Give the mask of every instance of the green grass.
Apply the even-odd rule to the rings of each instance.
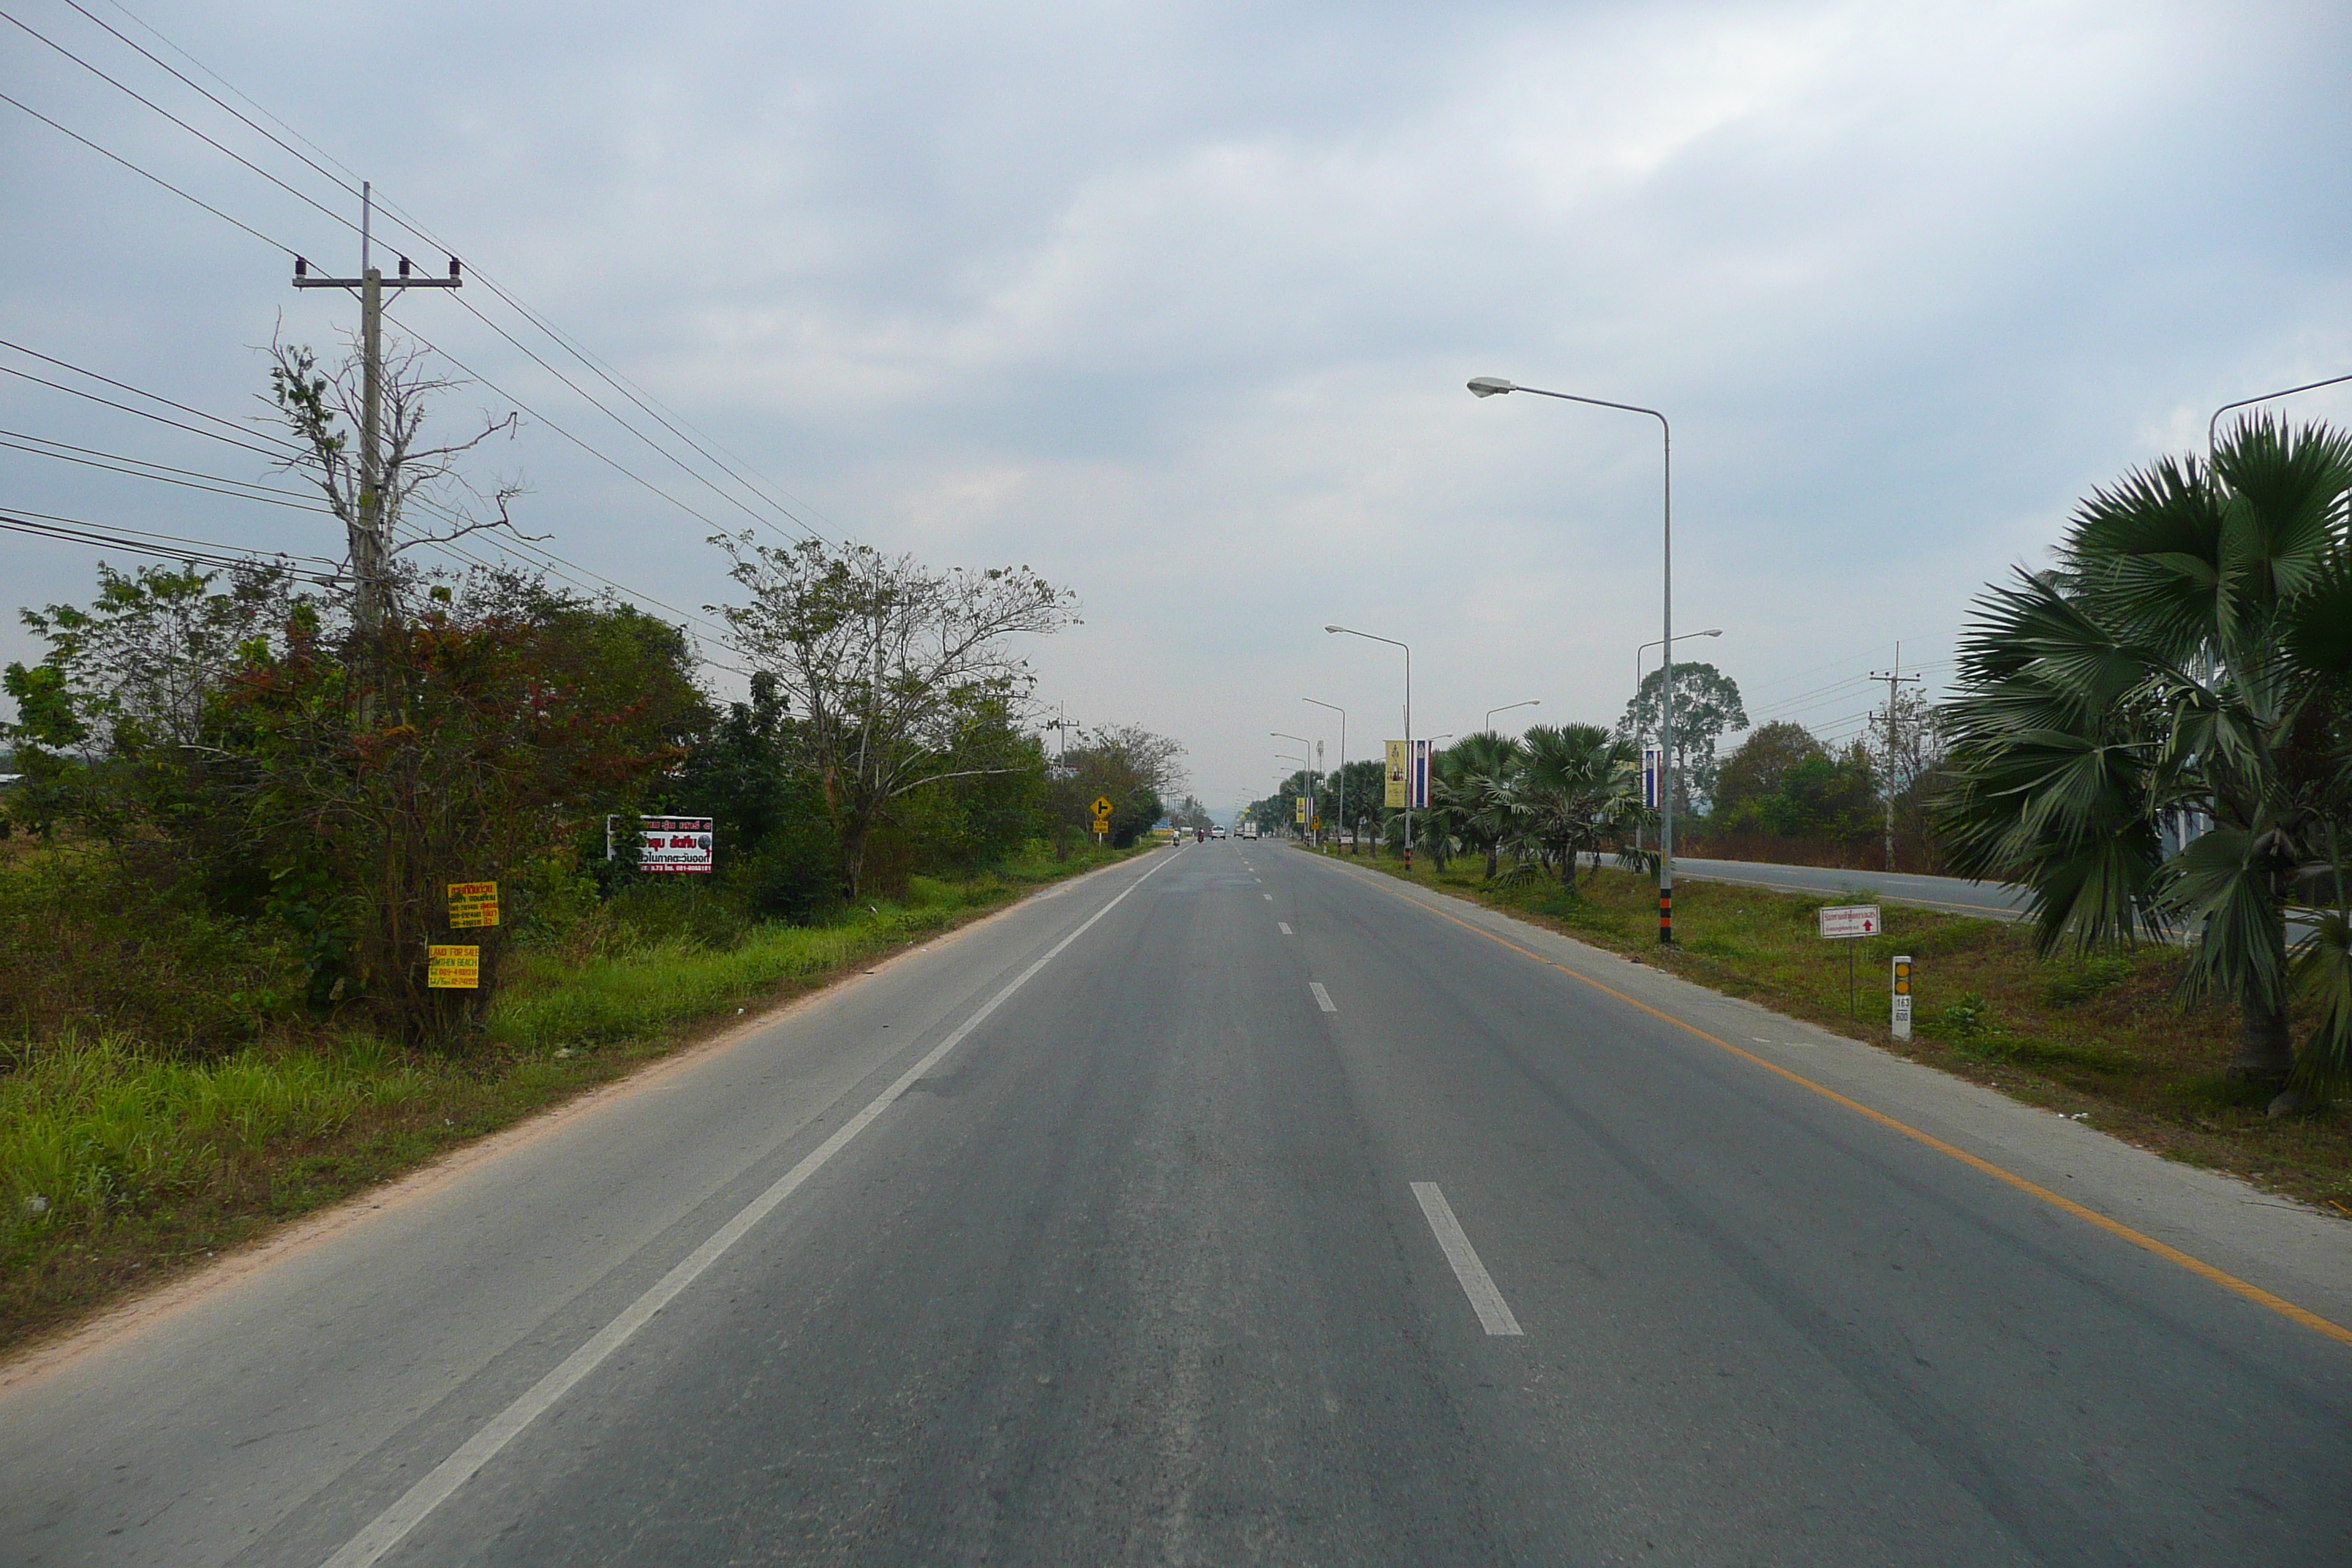
[[[1657,946],[1654,881],[1612,868],[1587,877],[1572,896],[1551,879],[1486,882],[1482,860],[1455,858],[1443,875],[1417,856],[1413,881],[1500,909],[1709,986],[1877,1044],[2055,1111],[2084,1117],[2104,1129],[2186,1162],[2237,1173],[2352,1217],[2352,1118],[2341,1108],[2273,1121],[2263,1114],[2269,1093],[2227,1079],[2223,1071],[2236,1049],[2236,1014],[2225,1005],[2181,1006],[2176,996],[2186,955],[2158,944],[2083,959],[2037,960],[2030,933],[2016,925],[1885,903],[1886,934],[1853,943],[1821,940],[1815,912],[1825,904],[1874,900],[1866,873],[1837,895],[1803,896],[1690,880],[1675,887],[1676,947]],[[1915,1038],[1897,1042],[1887,1029],[1889,961],[1899,952],[1915,958]],[[1394,857],[1370,863],[1389,876],[1403,875]],[[1849,1012],[1848,954],[1856,982]]]
[[[743,1010],[767,1007],[1016,898],[1024,889],[1126,858],[1121,852],[1085,851],[1061,862],[1041,855],[963,881],[916,877],[906,900],[858,908],[821,927],[753,926],[721,942],[606,928],[572,948],[520,949],[479,1048],[457,1056],[404,1049],[367,1035],[281,1027],[248,1044],[205,1057],[119,1030],[65,1029],[0,1048],[0,1349],[65,1324],[121,1294],[415,1166],[456,1145],[616,1078]]]

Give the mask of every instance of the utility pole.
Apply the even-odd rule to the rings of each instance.
[[[1891,873],[1895,869],[1895,763],[1898,755],[1898,690],[1902,684],[1918,684],[1923,679],[1920,675],[1903,676],[1900,671],[1900,644],[1898,640],[1893,668],[1887,672],[1872,672],[1868,679],[1887,683],[1888,694],[1885,724],[1887,768],[1885,814],[1885,869]]]
[[[372,258],[372,183],[362,182],[361,276],[350,279],[309,277],[306,258],[297,256],[292,283],[296,289],[335,288],[357,290],[362,308],[362,394],[359,486],[354,517],[348,525],[348,542],[357,589],[354,610],[361,629],[372,642],[388,625],[391,611],[389,522],[383,492],[382,453],[383,395],[382,312],[383,289],[418,288],[457,289],[462,286],[460,262],[451,257],[446,279],[412,276],[409,258],[401,256],[397,278],[385,279]]]

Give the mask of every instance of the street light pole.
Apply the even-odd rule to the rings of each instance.
[[[1300,760],[1307,766],[1307,784],[1306,793],[1309,800],[1308,816],[1310,826],[1309,834],[1301,837],[1311,837],[1311,823],[1316,814],[1313,798],[1317,786],[1319,770],[1303,756]],[[1269,735],[1297,741],[1304,749],[1311,749],[1314,744],[1306,738],[1282,731],[1270,731]]]
[[[1524,701],[1491,709],[1486,711],[1484,729],[1491,732],[1493,717],[1498,712],[1512,710],[1517,708],[1530,706],[1539,706],[1539,700],[1528,700]]]
[[[2352,382],[2352,374],[2344,374],[2222,405],[2209,419],[2208,456],[2210,468],[2214,453],[2218,421],[2221,415],[2234,409],[2325,387]]]
[[[1408,775],[1407,803],[1405,807],[1404,868],[1409,876],[1412,864],[1412,798],[1411,657],[1410,646],[1401,641],[1334,625],[1327,625],[1324,629],[1328,634],[1350,635],[1400,647],[1404,653],[1404,698],[1403,719]]]
[[[1312,772],[1311,765],[1305,756],[1296,756],[1290,753],[1277,753],[1273,754],[1281,759],[1297,761],[1301,765],[1301,773],[1309,781],[1307,787],[1311,789]],[[1303,745],[1307,743],[1302,738],[1281,732],[1269,732],[1270,734],[1300,741]],[[1304,791],[1301,798],[1305,798]]]
[[[1479,377],[1468,382],[1468,389],[1479,398],[1518,392],[1646,416],[1661,422],[1664,458],[1663,584],[1662,630],[1665,664],[1672,670],[1672,583],[1671,426],[1664,414],[1651,408],[1519,385],[1501,378]],[[1672,896],[1673,885],[1673,780],[1674,760],[1672,686],[1671,677],[1662,684],[1661,855],[1659,865],[1659,942],[1666,946],[1673,943]]]
[[[1348,752],[1346,734],[1347,716],[1343,708],[1317,700],[1301,698],[1302,701],[1337,712],[1340,717],[1340,760],[1339,798],[1339,820],[1344,832],[1348,822],[1345,800],[1345,771],[1348,762]]]
[[[1649,647],[1661,646],[1661,639],[1654,639],[1637,646],[1636,679],[1636,701],[1643,678],[1643,656]],[[1685,634],[1683,640],[1688,640],[1698,637],[1719,637],[1723,633],[1721,628],[1713,628],[1694,633]]]

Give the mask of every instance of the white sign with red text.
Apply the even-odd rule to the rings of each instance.
[[[1875,905],[1823,907],[1819,910],[1820,936],[1828,939],[1856,939],[1875,936],[1883,930],[1880,907]]]
[[[708,873],[713,870],[713,819],[706,816],[641,816],[638,869],[646,873]]]

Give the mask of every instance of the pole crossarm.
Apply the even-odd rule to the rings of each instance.
[[[403,278],[394,277],[375,279],[379,287],[385,289],[427,288],[455,289],[463,287],[462,279]],[[353,279],[314,278],[298,275],[290,280],[291,286],[299,289],[332,288],[356,289],[364,288],[370,280],[366,278]]]

